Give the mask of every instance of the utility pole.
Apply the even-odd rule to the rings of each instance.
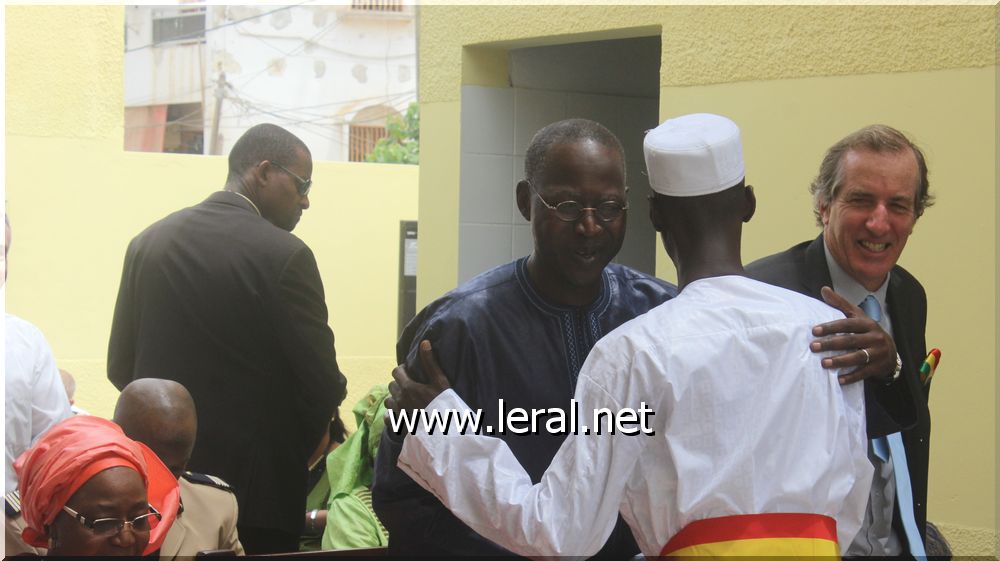
[[[214,95],[216,99],[213,119],[209,153],[213,155],[220,155],[219,138],[219,126],[221,115],[222,104],[225,96],[225,88],[226,84],[225,73],[220,69],[216,87]]]

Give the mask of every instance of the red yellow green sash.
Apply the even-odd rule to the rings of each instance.
[[[839,557],[835,520],[824,515],[793,513],[768,513],[751,515],[736,515],[695,521],[685,527],[668,542],[661,551],[662,556],[680,557],[695,556],[771,556],[778,555]]]

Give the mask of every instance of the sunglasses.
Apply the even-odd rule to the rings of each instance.
[[[312,179],[304,179],[280,164],[274,162],[270,163],[290,175],[298,182],[297,186],[297,190],[300,196],[304,197],[308,195],[310,191],[312,183]]]

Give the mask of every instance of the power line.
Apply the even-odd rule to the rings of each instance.
[[[329,32],[337,28],[341,20],[337,19],[331,24],[323,28],[315,34],[307,39],[303,40],[300,45],[290,51],[286,52],[277,49],[284,54],[278,60],[283,60],[305,49],[307,45],[316,41]],[[242,89],[246,87],[257,78],[272,67],[274,61],[271,61],[264,67],[249,77],[238,86]],[[260,37],[254,37],[259,40],[264,41]]]
[[[385,94],[380,93],[358,98],[339,99],[311,105],[291,106],[282,106],[274,104],[270,98],[259,98],[244,92],[239,93],[245,98],[251,101],[268,106],[274,110],[286,112],[297,112],[303,115],[321,117],[332,117],[336,116],[322,110],[328,107],[368,105],[373,104],[390,103],[403,99],[416,97],[416,89],[408,89]],[[351,111],[342,111],[342,113]]]
[[[370,54],[354,52],[334,47],[328,44],[316,43],[315,47],[321,49],[352,59],[370,59],[380,61],[386,59],[401,59],[410,58],[415,56],[415,52],[401,53],[391,54],[387,53],[377,54]],[[268,43],[265,39],[259,35],[255,35],[250,32],[237,29],[246,35],[265,44],[270,48],[290,57],[292,53],[286,53],[280,49]],[[269,35],[268,38],[275,39],[289,39],[291,38],[277,35]]]
[[[198,108],[180,117],[173,120],[167,120],[162,123],[149,124],[145,125],[124,125],[125,130],[163,127],[169,125],[176,124],[192,126],[203,124],[203,119],[193,120],[188,120],[189,117],[202,113],[202,109],[200,103]]]
[[[214,27],[196,31],[187,34],[171,37],[170,42],[198,37],[202,35],[206,35],[211,32],[238,24],[247,21],[263,17],[281,11],[304,5],[311,0],[307,0],[298,4],[277,8],[273,10],[238,20],[231,21]],[[165,42],[153,43],[130,49],[125,49],[125,53],[132,52],[154,47]]]
[[[319,117],[325,115],[322,113],[311,113],[304,110],[313,109],[318,109],[331,106],[361,103],[367,101],[383,101],[388,103],[397,98],[416,97],[416,90],[404,90],[392,94],[386,95],[381,94],[363,97],[358,97],[347,99],[340,99],[312,105],[306,105],[295,107],[281,108],[277,106],[272,106],[281,111],[302,111],[307,115],[311,115]],[[125,109],[135,107],[148,107],[150,103],[134,102],[125,102]],[[245,93],[239,94],[249,100],[264,104],[270,104],[269,101],[256,98]],[[215,84],[187,92],[192,93],[209,89],[215,85]],[[157,105],[178,105],[175,103],[158,103]],[[236,89],[230,84],[232,91],[236,93]]]
[[[332,137],[326,134],[330,125],[355,125],[359,123],[378,121],[380,117],[358,122],[342,123],[323,123],[330,117],[323,117],[312,119],[299,119],[285,115],[278,111],[272,111],[258,105],[249,100],[241,98],[230,98],[234,104],[240,107],[244,112],[237,117],[250,118],[261,115],[269,115],[279,120],[276,124],[291,126],[309,127],[309,131],[315,135],[343,146],[343,142],[340,138]],[[238,116],[229,116],[233,119]]]
[[[246,100],[237,99],[232,100],[242,107],[254,109],[258,111],[257,115],[261,114],[265,114],[282,119],[281,124],[297,124],[301,126],[309,125],[314,126],[322,126],[317,123],[307,122],[294,123],[280,115],[255,106]],[[343,144],[342,140],[323,133],[328,131],[324,128],[322,133],[315,130],[309,131],[315,135],[342,146]],[[243,117],[251,117],[256,115],[249,113],[244,113]]]
[[[320,108],[333,105],[357,104],[368,101],[376,101],[390,103],[396,100],[403,99],[410,97],[415,97],[415,90],[407,90],[387,95],[376,95],[367,97],[336,101],[308,106],[284,107],[272,104],[269,100],[256,98],[245,93],[240,94],[245,100],[269,107],[273,110],[281,112],[293,112],[300,111],[306,115],[329,118],[332,115],[321,113],[314,113],[303,110]]]
[[[126,107],[137,107],[153,105],[161,105],[152,103],[151,102],[157,99],[158,95],[153,97],[137,101],[124,100],[123,105]],[[171,98],[182,98],[190,94],[199,93],[209,88],[211,86],[200,86],[195,89],[177,94],[171,94]],[[167,106],[175,103],[166,103]],[[193,103],[200,103],[200,101],[196,102],[190,102]]]

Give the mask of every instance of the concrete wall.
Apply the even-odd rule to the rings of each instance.
[[[77,404],[95,414],[109,416],[118,393],[104,376],[110,325],[125,249],[131,237],[156,220],[181,207],[196,204],[223,185],[226,173],[225,157],[136,153],[122,150],[123,110],[123,7],[7,7],[6,12],[6,200],[13,231],[7,286],[7,310],[38,325],[51,343],[59,365],[78,377]],[[322,276],[339,360],[350,382],[345,411],[373,384],[388,382],[395,355],[399,220],[416,219],[417,166],[315,162],[311,206],[295,232],[315,251]]]
[[[601,40],[660,35],[659,118],[695,111],[717,112],[734,118],[743,128],[749,181],[757,187],[759,213],[745,231],[744,257],[747,262],[817,235],[807,189],[827,146],[866,123],[883,122],[905,130],[926,150],[938,203],[919,222],[900,263],[922,280],[930,297],[927,342],[945,353],[931,399],[934,431],[930,472],[929,516],[944,528],[959,555],[997,555],[997,335],[997,213],[996,119],[997,11],[991,6],[423,6],[420,13],[420,95],[422,106],[422,163],[420,172],[421,254],[417,305],[424,304],[456,285],[459,268],[459,198],[464,86],[510,88],[510,50]],[[657,273],[671,280],[675,275],[662,250],[658,250]]]

